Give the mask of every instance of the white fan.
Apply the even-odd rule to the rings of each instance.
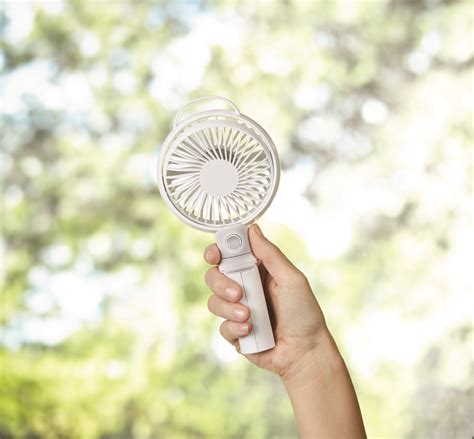
[[[183,106],[176,115],[173,128],[162,145],[158,161],[157,174],[160,192],[164,200],[178,217],[188,224],[200,230],[216,233],[216,241],[222,256],[219,270],[241,285],[244,293],[241,303],[250,308],[253,331],[249,335],[239,339],[241,352],[245,354],[260,352],[273,348],[275,344],[256,259],[251,250],[248,238],[248,225],[263,213],[272,201],[279,183],[280,167],[276,149],[270,137],[261,126],[248,117],[241,114],[236,106],[228,99],[216,95],[196,99]],[[180,116],[189,105],[208,99],[222,100],[231,106],[232,110],[213,110],[196,113],[181,121]]]

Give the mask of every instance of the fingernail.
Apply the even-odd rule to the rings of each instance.
[[[244,310],[240,308],[234,308],[233,312],[234,316],[238,318],[238,319],[242,319],[246,317],[246,314]]]
[[[246,323],[239,326],[239,332],[243,335],[245,335],[249,333],[250,331],[250,325],[247,323]]]
[[[227,299],[228,298],[230,300],[235,300],[237,299],[239,295],[239,291],[235,288],[231,287],[227,287],[224,292]]]
[[[211,256],[211,250],[209,249],[208,248],[205,252],[205,257],[206,261],[210,261],[209,260]]]
[[[254,226],[253,226],[256,232],[259,236],[263,238],[264,236],[259,226],[257,225],[259,224],[254,224]]]

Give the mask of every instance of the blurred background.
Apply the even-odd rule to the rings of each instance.
[[[473,435],[473,406],[472,297],[473,229],[472,182],[474,13],[472,1],[413,0],[213,1],[107,1],[77,0],[65,2],[3,1],[1,16],[2,191],[3,195],[0,436],[38,438],[282,438],[297,436],[290,404],[277,377],[249,365],[218,334],[219,321],[208,313],[202,251],[214,237],[189,228],[172,215],[161,200],[153,176],[153,161],[179,107],[194,97],[211,94],[225,95],[268,130],[281,154],[283,173],[278,196],[259,224],[308,276],[353,377],[369,437],[455,438]]]

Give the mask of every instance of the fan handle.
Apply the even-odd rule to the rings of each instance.
[[[240,302],[250,309],[250,318],[253,328],[252,332],[248,335],[239,339],[241,354],[248,354],[256,353],[268,350],[274,347],[275,343],[270,319],[256,259],[251,250],[248,238],[248,226],[239,224],[219,229],[216,233],[216,239],[222,258],[218,269],[242,287],[243,296]]]
[[[178,125],[179,121],[179,119],[184,110],[194,103],[205,100],[219,100],[223,101],[232,107],[235,112],[239,115],[241,114],[239,110],[235,104],[229,99],[224,97],[218,96],[203,96],[190,101],[179,109],[174,119],[173,128],[174,128]]]

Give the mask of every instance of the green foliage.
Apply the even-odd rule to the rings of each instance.
[[[99,2],[76,0],[67,2],[6,2],[2,17],[2,144],[4,273],[0,320],[2,327],[0,437],[91,438],[203,437],[268,438],[297,436],[290,405],[278,378],[250,366],[219,341],[215,319],[207,312],[202,251],[213,239],[182,224],[164,207],[150,174],[152,157],[169,130],[176,109],[192,97],[219,93],[235,100],[241,109],[267,128],[281,153],[284,174],[277,199],[262,221],[266,232],[309,278],[355,381],[369,436],[374,437],[459,437],[473,434],[467,405],[472,398],[472,372],[467,353],[472,334],[465,303],[472,286],[468,272],[472,183],[472,41],[473,18],[471,1],[325,1]]]

